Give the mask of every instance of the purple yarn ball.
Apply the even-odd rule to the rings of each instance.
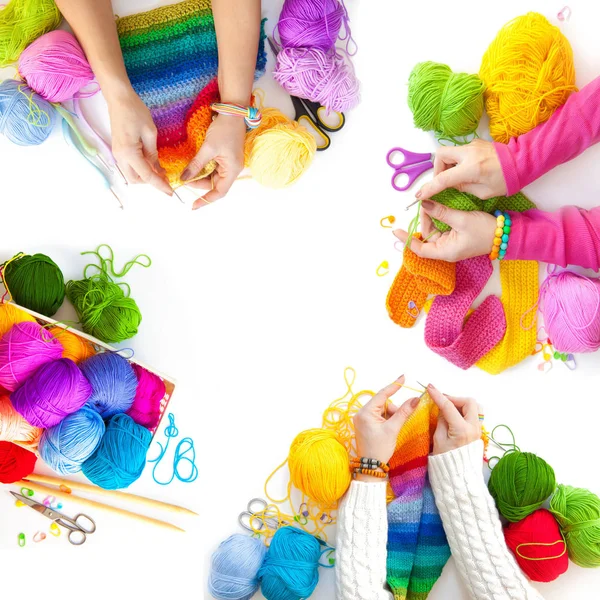
[[[71,359],[59,359],[42,366],[17,390],[10,395],[11,402],[16,411],[24,417],[26,421],[35,426],[45,428],[54,426],[61,422],[66,416],[79,410],[88,400],[92,392],[92,387],[77,365]]]

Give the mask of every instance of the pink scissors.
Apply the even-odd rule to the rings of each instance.
[[[434,153],[414,153],[406,150],[400,147],[395,147],[390,150],[387,155],[387,163],[395,171],[391,181],[394,189],[398,191],[406,191],[411,187],[417,178],[427,171],[433,168]],[[400,175],[408,175],[408,181],[404,186],[400,186],[395,182]],[[402,159],[400,163],[395,162],[392,157],[396,153],[402,154]]]

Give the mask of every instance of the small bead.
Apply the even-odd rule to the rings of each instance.
[[[493,253],[489,255],[490,260],[494,260],[498,258],[500,256],[496,253]]]
[[[501,237],[503,233],[503,228],[497,228],[495,231],[495,237]]]
[[[503,214],[502,211],[501,211],[497,209],[497,210],[494,211],[494,216],[497,217],[502,215]]]
[[[504,242],[504,243],[501,244],[500,249],[502,250],[506,250],[508,245],[508,244]]]
[[[509,226],[504,226],[503,230],[505,234],[510,234],[511,230],[511,227]]]
[[[497,217],[497,220],[498,224],[504,224],[505,222],[505,217],[501,215]]]
[[[501,251],[499,253],[499,257],[500,259],[504,258],[504,257],[506,253],[507,252]]]
[[[507,215],[505,218],[505,225],[510,225],[512,224],[512,220],[511,220],[510,216]]]
[[[493,245],[497,245],[499,246],[502,242],[501,237],[495,237],[493,241]]]
[[[501,240],[502,238],[502,242],[507,243],[509,239],[509,235],[507,234],[503,234]]]

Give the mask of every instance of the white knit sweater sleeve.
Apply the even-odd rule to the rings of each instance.
[[[483,442],[479,440],[456,450],[429,457],[429,478],[454,560],[473,600],[543,600],[541,595],[529,584],[506,545],[498,512],[484,480],[482,470]]]
[[[339,508],[337,523],[336,554],[336,600],[392,600],[393,596],[386,588],[386,552],[388,527],[386,501],[386,482],[368,482],[353,481]]]

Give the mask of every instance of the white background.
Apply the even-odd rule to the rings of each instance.
[[[414,196],[393,191],[384,153],[397,144],[418,152],[436,149],[434,137],[415,129],[405,100],[407,78],[416,61],[433,60],[447,63],[456,71],[477,72],[483,52],[503,23],[527,10],[538,10],[554,21],[563,4],[553,1],[441,2],[349,1],[353,32],[360,49],[354,61],[363,86],[362,102],[302,180],[290,190],[272,192],[248,181],[239,182],[226,199],[192,214],[149,188],[119,190],[127,206],[123,211],[93,178],[82,158],[65,146],[58,128],[51,140],[37,148],[17,148],[0,138],[2,219],[0,257],[5,260],[19,250],[48,252],[61,266],[68,278],[79,276],[86,261],[77,253],[108,241],[123,261],[141,250],[151,254],[153,268],[133,270],[128,279],[145,318],[138,336],[130,343],[139,358],[176,377],[179,386],[171,406],[182,434],[196,438],[201,476],[196,483],[158,488],[147,470],[131,491],[185,505],[201,513],[201,518],[187,522],[188,536],[173,536],[94,512],[100,529],[83,548],[72,549],[63,538],[17,549],[15,534],[45,526],[36,516],[14,507],[7,493],[0,496],[0,546],[13,576],[5,579],[6,594],[22,592],[22,578],[35,572],[49,599],[75,592],[94,598],[103,596],[110,580],[110,595],[120,600],[134,593],[153,599],[184,594],[203,597],[210,554],[222,539],[239,530],[236,517],[251,497],[261,496],[264,479],[284,458],[295,434],[320,424],[322,410],[344,391],[343,368],[350,364],[358,370],[357,388],[379,388],[404,372],[410,384],[431,382],[454,394],[475,396],[483,406],[488,426],[507,422],[513,429],[521,448],[541,455],[554,467],[559,481],[600,492],[595,439],[600,411],[598,400],[598,355],[579,357],[575,373],[557,363],[548,375],[537,371],[537,356],[495,378],[474,368],[465,373],[426,349],[422,321],[411,331],[399,329],[387,317],[384,298],[401,261],[390,232],[379,227],[379,219],[393,213],[404,226],[412,215],[402,209]],[[552,210],[569,203],[589,208],[598,204],[600,146],[533,184],[526,192],[541,208]],[[573,45],[579,86],[584,85],[600,73],[600,39],[596,33],[600,9],[582,0],[570,3],[574,16],[561,26]],[[571,567],[557,582],[539,587],[547,600],[592,598],[600,583],[600,572]],[[451,560],[429,598],[467,599]],[[266,76],[258,85],[267,91],[267,103],[291,112],[291,103]],[[106,117],[100,97],[83,105],[93,121],[106,131]],[[321,600],[333,598],[333,572],[321,572],[321,582],[312,598]],[[115,1],[115,13],[126,14],[153,7],[152,1]],[[281,2],[268,2],[263,9],[271,29]],[[382,260],[389,260],[391,273],[379,279],[374,271]],[[496,277],[490,291],[500,292]],[[69,514],[77,509],[69,503],[64,510]]]

